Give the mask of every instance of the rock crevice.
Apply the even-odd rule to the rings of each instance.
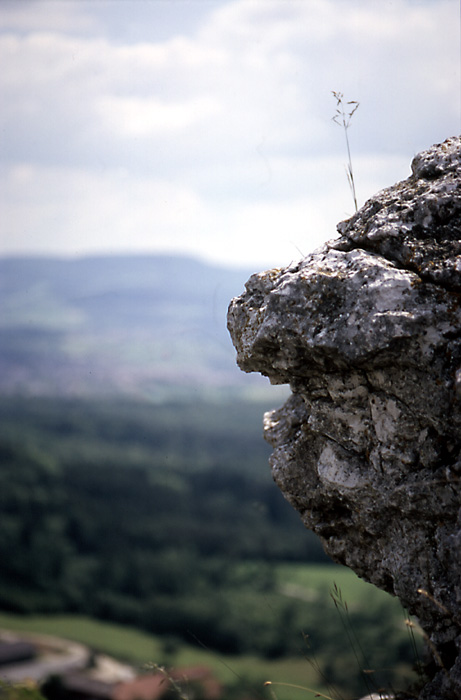
[[[274,479],[310,529],[320,536],[326,550],[334,560],[349,566],[364,579],[399,597],[403,605],[420,619],[434,657],[434,671],[419,700],[461,699],[461,504],[460,491],[461,453],[461,138],[452,138],[423,152],[412,161],[412,176],[370,199],[351,219],[338,225],[339,237],[296,264],[251,276],[244,294],[230,302],[228,324],[241,370],[265,374],[273,384],[288,383],[293,393],[283,407],[265,416],[265,436],[274,449],[271,460]]]

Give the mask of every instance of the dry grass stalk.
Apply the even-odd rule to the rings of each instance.
[[[349,184],[353,198],[356,213],[358,210],[354,175],[353,171],[348,132],[352,118],[359,106],[359,102],[353,100],[353,101],[343,102],[343,93],[335,91],[331,91],[336,100],[336,112],[332,119],[337,124],[343,128],[345,136],[347,150],[348,160],[346,171]]]

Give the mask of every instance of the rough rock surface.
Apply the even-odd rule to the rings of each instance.
[[[461,138],[451,138],[415,157],[410,178],[378,193],[352,218],[338,225],[339,237],[296,264],[253,275],[246,284],[246,292],[230,302],[228,324],[241,370],[265,374],[274,383],[289,383],[293,394],[282,408],[265,415],[265,436],[274,448],[271,462],[274,478],[286,497],[300,513],[306,526],[320,535],[326,551],[335,560],[350,567],[364,579],[399,597],[405,607],[420,619],[433,659],[428,682],[419,695],[420,700],[461,700],[461,454]]]

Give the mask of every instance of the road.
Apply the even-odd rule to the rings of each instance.
[[[61,674],[67,671],[72,671],[85,668],[89,662],[90,653],[87,647],[77,643],[41,635],[28,635],[27,640],[37,647],[38,657],[32,660],[0,667],[0,679],[10,682],[18,682],[26,680],[40,681],[53,674]],[[26,639],[22,634],[21,639]]]

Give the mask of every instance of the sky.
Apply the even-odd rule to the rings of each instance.
[[[347,158],[345,131],[331,120],[337,110],[333,90],[359,105],[347,128],[359,207],[379,190],[409,176],[413,155],[460,132],[461,114],[460,0],[0,0],[0,255],[82,256],[95,254],[166,253],[189,255],[220,265],[262,269],[290,264],[336,236],[336,224],[355,212],[346,172]]]

